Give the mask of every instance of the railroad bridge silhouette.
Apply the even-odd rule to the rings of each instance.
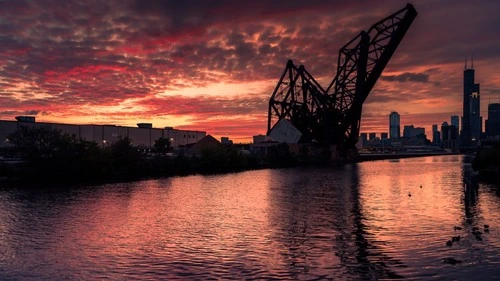
[[[406,7],[373,24],[367,31],[362,31],[339,50],[337,69],[337,73],[327,88],[323,88],[306,69],[303,65],[297,66],[289,59],[269,101],[267,136],[271,134],[274,128],[281,120],[287,120],[296,130],[300,131],[300,143],[307,143],[316,142],[335,149],[337,154],[344,158],[349,158],[357,155],[357,150],[355,144],[358,142],[362,108],[364,102],[417,15],[416,9],[409,3]]]

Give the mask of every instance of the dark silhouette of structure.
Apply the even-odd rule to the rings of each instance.
[[[393,111],[395,112],[391,112],[389,116],[389,136],[391,140],[399,140],[400,136],[400,116],[397,112]]]
[[[485,127],[486,135],[487,137],[491,137],[500,136],[500,103],[492,103],[488,105],[488,118],[485,123]]]
[[[441,131],[442,137],[441,144],[442,148],[447,149],[449,149],[453,151],[456,151],[458,147],[458,131],[457,127],[453,125],[449,125],[447,122],[443,122],[441,126]]]
[[[404,8],[374,24],[366,31],[362,31],[339,50],[336,75],[327,88],[323,88],[306,69],[303,65],[297,66],[289,59],[269,102],[268,121],[268,136],[272,130],[274,125],[283,119],[287,120],[302,133],[300,142],[321,142],[344,158],[358,153],[355,145],[358,141],[363,101],[364,102],[410,26],[417,15],[416,10],[410,3]]]
[[[463,92],[463,113],[461,137],[461,148],[469,148],[473,146],[473,142],[479,141],[482,131],[482,119],[480,115],[480,85],[475,83],[475,71],[473,65],[473,60],[471,63],[471,68],[468,68],[466,59],[463,77],[463,83],[464,87]]]

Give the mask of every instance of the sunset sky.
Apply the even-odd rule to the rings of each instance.
[[[78,124],[111,124],[133,126],[140,122],[149,122],[158,128],[169,126],[181,129],[201,130],[217,137],[228,136],[236,142],[247,141],[254,135],[266,133],[268,100],[289,58],[304,66],[325,88],[335,75],[338,49],[362,30],[366,30],[375,22],[405,6],[406,1],[372,0],[346,1],[335,0],[277,1],[185,0],[181,1],[141,0],[0,0],[0,120],[11,120],[18,115],[35,115],[38,121]],[[431,125],[449,121],[451,115],[462,115],[462,79],[465,57],[473,55],[477,82],[481,84],[481,107],[483,119],[487,119],[487,104],[500,100],[500,21],[498,0],[417,0],[412,2],[419,13],[364,105],[361,132],[388,132],[388,115],[392,110],[401,113],[401,126],[411,124],[425,127],[429,139]]]

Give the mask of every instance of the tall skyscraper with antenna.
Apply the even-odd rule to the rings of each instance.
[[[471,59],[471,67],[468,68],[466,58],[463,79],[463,112],[461,136],[462,147],[467,148],[472,147],[480,138],[482,130],[482,118],[480,115],[480,85],[475,83],[475,72],[473,64],[473,59]]]

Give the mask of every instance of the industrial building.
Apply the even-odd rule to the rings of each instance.
[[[186,130],[179,130],[171,127],[159,128],[153,128],[152,124],[148,123],[139,123],[137,127],[130,127],[111,125],[80,125],[39,122],[35,122],[35,118],[30,116],[18,116],[15,121],[0,120],[0,148],[11,145],[8,137],[16,131],[22,126],[43,127],[60,130],[64,133],[73,135],[80,139],[90,141],[94,141],[103,146],[109,145],[115,142],[121,138],[127,137],[131,139],[134,145],[139,147],[150,148],[154,146],[156,140],[160,138],[165,138],[170,139],[171,147],[175,148],[197,142],[206,136],[206,132]]]

